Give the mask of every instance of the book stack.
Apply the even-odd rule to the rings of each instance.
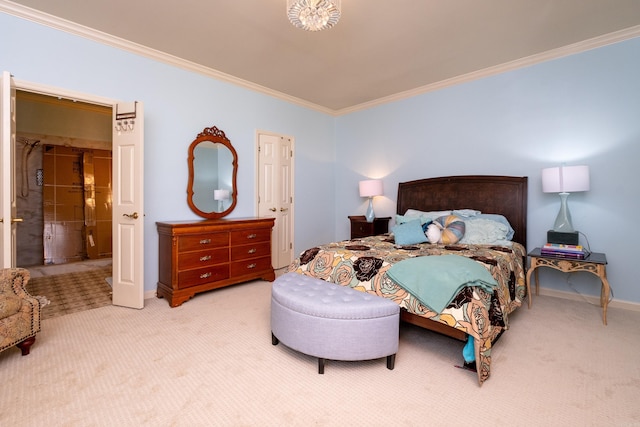
[[[541,249],[541,254],[544,256],[550,256],[564,258],[584,260],[590,253],[580,245],[568,245],[564,244],[546,243]]]

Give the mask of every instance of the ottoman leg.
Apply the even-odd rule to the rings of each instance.
[[[273,331],[272,334],[272,345],[277,345],[279,342],[278,338],[273,334]]]
[[[387,356],[387,369],[392,370],[394,369],[395,360],[396,354],[392,354],[392,355]]]
[[[324,367],[325,359],[323,358],[318,358],[318,373],[320,374],[324,374]]]

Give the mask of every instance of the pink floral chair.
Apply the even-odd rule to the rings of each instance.
[[[17,345],[23,356],[29,354],[31,345],[35,342],[35,335],[41,330],[40,323],[41,304],[39,300],[27,292],[25,287],[30,277],[29,271],[22,268],[10,268],[0,270],[0,352]]]

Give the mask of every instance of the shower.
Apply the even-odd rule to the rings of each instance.
[[[31,141],[25,138],[20,141],[24,144],[22,150],[23,154],[22,159],[22,164],[21,187],[21,193],[22,197],[26,197],[29,195],[28,168],[28,158],[31,153],[36,146],[40,143],[40,140]]]

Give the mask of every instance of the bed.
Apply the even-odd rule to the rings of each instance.
[[[527,210],[527,177],[475,175],[430,178],[399,183],[396,209],[398,221],[410,210],[425,212],[456,211],[455,213],[472,211],[501,215],[510,223],[512,235],[509,242],[484,244],[458,242],[454,244],[435,243],[421,243],[409,245],[397,245],[392,234],[388,234],[329,243],[305,250],[289,267],[287,271],[293,271],[388,298],[400,305],[403,321],[473,344],[474,365],[480,386],[490,376],[492,345],[509,326],[509,314],[522,305],[527,295],[525,276]],[[427,256],[431,261],[462,257],[473,260],[490,272],[497,285],[492,292],[481,286],[464,286],[444,309],[435,311],[420,297],[401,286],[389,277],[389,270],[403,261]],[[456,255],[456,257],[440,257],[444,255]]]

